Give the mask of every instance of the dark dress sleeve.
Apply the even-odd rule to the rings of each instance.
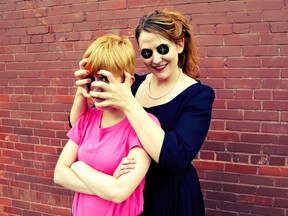
[[[172,129],[164,132],[165,134],[159,160],[159,165],[163,168],[169,172],[175,173],[180,172],[186,169],[191,168],[191,161],[195,158],[203,143],[207,134],[210,125],[212,108],[213,102],[215,98],[215,94],[212,88],[200,84],[201,87],[196,90],[185,96],[185,98],[179,106],[177,110],[181,109],[180,113],[176,115],[176,119]]]

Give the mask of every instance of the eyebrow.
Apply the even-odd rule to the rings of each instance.
[[[166,41],[166,43],[160,43],[157,47],[156,45],[156,50],[157,48],[158,47],[162,45],[165,45],[169,47],[169,45]],[[145,48],[141,48],[142,51],[144,49],[153,50],[150,48],[143,47]]]

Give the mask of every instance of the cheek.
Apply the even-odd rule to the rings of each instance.
[[[152,63],[152,58],[148,59],[143,59],[142,57],[142,60],[145,66],[146,65],[151,65]]]

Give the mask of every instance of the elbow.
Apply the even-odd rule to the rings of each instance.
[[[126,194],[125,191],[118,190],[114,190],[110,195],[109,201],[110,200],[112,202],[117,203],[115,204],[119,204],[123,202],[128,199],[128,198],[130,195],[131,194]]]
[[[53,179],[55,184],[59,184],[59,180],[60,182],[59,177],[58,172],[57,174],[55,170],[54,172],[54,176]]]
[[[61,179],[61,173],[60,173],[58,169],[57,171],[57,167],[54,172],[54,176],[53,179],[55,184],[57,184],[61,185],[61,184],[62,180],[61,182],[62,177]]]
[[[114,196],[111,201],[117,204],[119,204],[125,201],[125,199],[126,201],[128,197],[121,195],[123,196],[120,195],[116,195],[118,196]]]

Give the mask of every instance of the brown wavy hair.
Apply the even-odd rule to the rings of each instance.
[[[146,15],[141,18],[138,25],[135,30],[135,37],[139,46],[139,37],[142,31],[145,31],[159,35],[168,40],[175,43],[179,43],[184,37],[184,50],[179,55],[178,66],[189,76],[195,79],[199,77],[200,75],[199,60],[196,43],[191,27],[188,21],[185,16],[178,12],[165,9],[166,10],[160,11],[157,10],[151,13]]]

